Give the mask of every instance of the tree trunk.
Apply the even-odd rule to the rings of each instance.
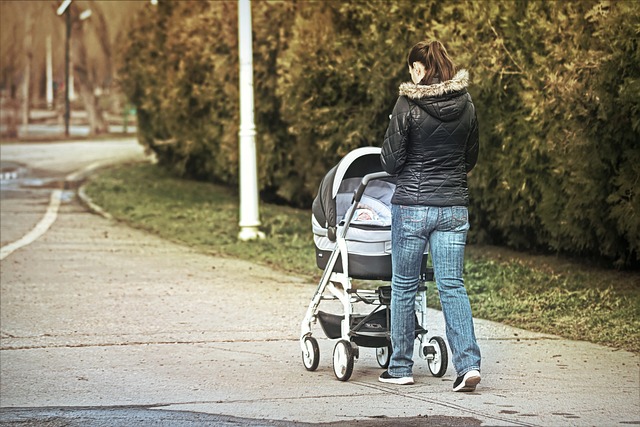
[[[16,98],[14,93],[13,95],[9,100],[6,105],[7,121],[7,130],[5,136],[12,139],[14,138],[18,138],[18,124],[20,112],[20,101]]]
[[[31,8],[26,9],[25,24],[25,35],[23,48],[26,57],[24,73],[22,85],[22,99],[23,103],[22,108],[22,123],[25,128],[25,133],[29,123],[30,103],[30,98],[31,70],[33,55],[33,14]]]
[[[96,84],[89,68],[87,49],[85,43],[84,21],[80,21],[77,17],[78,15],[77,8],[74,13],[74,18],[72,33],[72,49],[74,81],[75,86],[79,93],[88,116],[89,126],[89,135],[91,136],[106,133],[108,130],[108,126],[104,116],[104,112],[99,104],[99,100],[95,93]]]

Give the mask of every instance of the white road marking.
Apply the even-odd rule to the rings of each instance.
[[[83,168],[68,175],[65,179],[66,182],[73,182],[81,180],[92,172],[110,163],[103,161],[96,161],[84,167]]]
[[[44,234],[56,220],[59,207],[61,203],[63,190],[54,190],[51,195],[50,203],[44,216],[40,222],[28,233],[18,240],[12,243],[6,245],[0,248],[0,261],[3,260],[12,253],[17,250],[32,243]],[[95,170],[111,163],[103,161],[96,161],[66,176],[65,181],[66,184],[78,182]]]
[[[17,250],[32,243],[44,234],[56,220],[59,207],[61,202],[62,190],[54,190],[51,195],[50,202],[46,212],[44,216],[34,228],[20,239],[12,243],[6,245],[0,248],[0,261],[3,260],[12,253]]]

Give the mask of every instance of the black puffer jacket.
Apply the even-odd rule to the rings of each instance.
[[[391,203],[403,205],[448,206],[467,206],[469,202],[467,180],[467,174],[476,164],[478,153],[478,126],[475,108],[467,89],[468,83],[468,71],[460,70],[452,80],[430,85],[417,85],[410,83],[405,83],[400,86],[400,95],[393,110],[382,148],[381,161],[384,169],[391,175],[397,175],[397,186]]]

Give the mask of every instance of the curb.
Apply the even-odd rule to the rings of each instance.
[[[77,196],[80,201],[90,212],[101,216],[109,220],[114,220],[113,216],[107,212],[97,204],[93,202],[91,198],[86,194],[85,189],[86,184],[82,184],[79,188],[77,192]]]
[[[65,178],[64,187],[66,190],[75,189],[77,188],[77,195],[79,200],[90,212],[101,216],[109,220],[114,220],[113,216],[107,212],[100,206],[95,203],[87,194],[85,190],[87,179],[94,173],[100,170],[117,165],[131,165],[141,163],[153,162],[151,159],[145,159],[143,160],[125,162],[95,162],[84,168],[69,175]]]

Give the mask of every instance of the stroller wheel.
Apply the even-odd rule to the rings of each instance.
[[[389,345],[385,347],[380,347],[376,349],[376,358],[378,363],[381,368],[385,369],[387,368],[389,364],[392,351],[391,345]]]
[[[347,381],[350,377],[352,375],[354,362],[354,352],[350,342],[345,340],[339,340],[334,348],[333,359],[333,368],[336,378],[341,381]]]
[[[433,345],[435,352],[434,354],[428,354],[427,361],[428,367],[432,375],[436,377],[442,377],[446,372],[448,365],[448,354],[446,345],[444,339],[438,336],[434,336],[428,342]]]
[[[305,351],[302,352],[302,357],[303,363],[305,367],[308,371],[312,371],[316,370],[319,364],[319,360],[320,356],[318,343],[316,339],[310,336],[306,336],[304,340]]]

